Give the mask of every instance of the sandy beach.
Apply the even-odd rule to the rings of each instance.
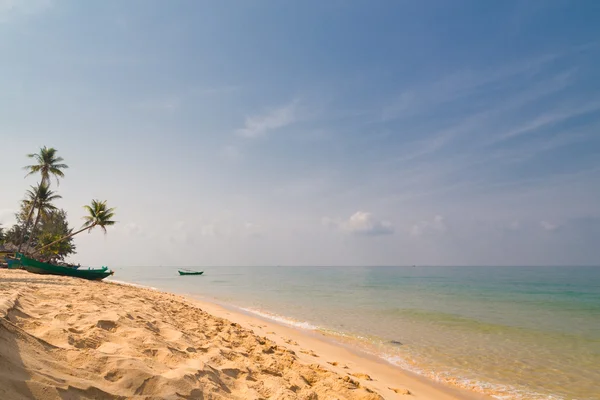
[[[93,282],[72,278],[32,274],[16,270],[0,270],[0,399],[310,399],[396,399],[403,398],[453,400],[482,397],[440,386],[307,332],[269,322],[213,304],[155,290],[107,282]]]

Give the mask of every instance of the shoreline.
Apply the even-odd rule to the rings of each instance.
[[[170,292],[154,287],[116,280],[106,280],[110,284],[136,287],[179,296],[212,315],[235,322],[248,329],[294,351],[305,363],[316,363],[341,375],[348,374],[368,375],[372,380],[361,380],[364,384],[368,384],[385,398],[396,398],[391,396],[403,395],[406,390],[417,398],[449,400],[484,400],[493,399],[490,395],[446,384],[405,369],[378,356],[367,352],[348,343],[337,342],[333,337],[314,329],[295,325],[290,322],[280,321],[239,306],[198,295]],[[399,390],[389,395],[390,387]],[[315,353],[318,357],[314,357],[310,354]],[[358,367],[365,364],[369,367]],[[349,369],[342,368],[345,364]],[[416,391],[422,395],[415,395]],[[337,366],[330,363],[337,363]],[[319,352],[314,351],[318,348]]]
[[[252,330],[259,335],[265,336],[279,345],[285,346],[297,353],[302,361],[309,363],[316,363],[337,373],[346,374],[368,375],[372,380],[358,379],[362,382],[369,385],[385,398],[401,395],[403,390],[408,390],[415,398],[449,400],[484,400],[493,398],[487,395],[451,386],[438,382],[404,369],[381,358],[348,344],[338,342],[333,338],[315,330],[307,329],[277,321],[254,313],[226,303],[213,302],[204,298],[199,298],[189,295],[179,295],[211,314],[239,324]],[[400,389],[398,393],[391,391],[390,387]],[[334,361],[338,365],[331,365]],[[407,398],[403,396],[398,398]]]
[[[10,399],[78,397],[94,399],[155,398],[257,399],[262,398],[287,399],[359,399],[363,400],[413,398],[425,400],[459,400],[486,399],[490,397],[447,387],[409,373],[384,361],[341,345],[316,332],[305,331],[190,296],[171,293],[124,282],[91,282],[73,278],[33,274],[16,270],[0,270],[0,397]]]

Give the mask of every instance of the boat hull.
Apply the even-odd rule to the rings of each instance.
[[[114,272],[106,268],[98,269],[77,269],[59,266],[30,259],[24,256],[20,256],[20,261],[24,268],[29,272],[39,274],[43,274],[75,277],[90,280],[101,280],[109,276],[114,274]]]
[[[5,259],[9,270],[10,269],[18,269],[22,268],[20,261],[20,260],[8,258]]]
[[[203,271],[197,272],[189,272],[178,270],[180,271],[178,271],[180,275],[202,275],[203,273]]]

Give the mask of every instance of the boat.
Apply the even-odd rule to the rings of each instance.
[[[31,273],[55,275],[76,277],[89,280],[101,280],[115,273],[107,267],[103,267],[99,269],[94,269],[88,268],[88,269],[65,267],[35,260],[27,257],[21,254],[16,255],[24,269]]]
[[[18,269],[22,268],[21,265],[20,260],[12,258],[7,258],[9,257],[5,258],[6,264],[7,262],[8,269]]]
[[[200,271],[182,270],[178,270],[179,274],[182,275],[202,275],[204,271]]]

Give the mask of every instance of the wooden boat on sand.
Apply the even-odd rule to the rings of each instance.
[[[103,267],[99,269],[93,269],[73,268],[61,266],[39,261],[29,258],[21,254],[17,254],[17,259],[19,259],[23,268],[32,273],[53,275],[68,276],[91,280],[101,280],[109,276],[114,274],[114,272],[106,267]]]

